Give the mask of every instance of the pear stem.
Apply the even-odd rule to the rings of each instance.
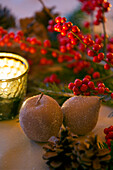
[[[36,105],[39,103],[44,94],[42,93],[41,92],[40,97],[39,95],[37,102],[36,100]]]

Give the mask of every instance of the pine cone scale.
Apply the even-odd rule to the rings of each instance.
[[[47,152],[43,155],[43,159],[47,160],[48,159],[54,157],[58,156],[57,155],[57,153],[55,152]]]
[[[62,162],[57,161],[53,161],[50,163],[51,167],[55,168],[59,168],[62,164]]]

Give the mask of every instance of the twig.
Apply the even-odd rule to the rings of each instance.
[[[104,19],[102,22],[104,34],[104,53],[106,57],[106,31]],[[103,13],[103,18],[104,16],[104,11]]]
[[[53,20],[54,18],[54,17],[50,12],[48,8],[47,8],[42,0],[37,0],[40,2],[47,13]]]
[[[92,38],[94,41],[94,26],[93,22],[94,18],[94,14],[92,10],[91,14],[91,18],[90,27]]]
[[[81,40],[79,36],[72,31],[70,31],[81,43],[85,45],[85,48],[88,46]]]
[[[94,80],[94,82],[106,80],[112,77],[113,77],[113,74],[112,73],[111,75],[101,78]]]
[[[43,89],[41,88],[33,87],[33,89],[37,91],[44,92],[46,93],[55,95],[56,94],[58,96],[69,97],[73,97],[75,95],[73,93],[69,93],[61,92],[57,92],[50,90]]]

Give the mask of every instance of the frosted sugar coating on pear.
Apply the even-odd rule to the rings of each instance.
[[[98,120],[99,111],[101,102],[97,96],[75,96],[70,98],[66,101],[65,101],[61,108],[63,113],[64,121],[64,126],[68,126],[73,133],[80,135],[84,135],[93,130],[96,125],[96,124]]]
[[[52,136],[57,136],[63,121],[63,114],[59,105],[52,97],[45,95],[41,98],[39,102],[37,102],[37,101],[40,96],[41,95],[37,95],[27,99],[23,104],[20,110],[19,117],[20,126],[28,137],[29,138],[35,141],[42,142],[47,142],[48,139]]]

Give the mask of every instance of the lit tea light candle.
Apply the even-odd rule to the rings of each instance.
[[[22,57],[18,55],[10,53],[0,53],[0,120],[6,119],[10,119],[14,118],[17,113],[18,115],[18,112],[19,106],[22,100],[26,93],[27,80],[28,64],[26,60]]]
[[[19,61],[14,60],[14,59],[13,59],[4,58],[0,59],[0,79],[6,79],[4,80],[17,77],[24,73],[26,68],[25,69],[25,65],[24,65]]]

